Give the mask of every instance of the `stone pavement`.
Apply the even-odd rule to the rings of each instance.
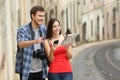
[[[85,44],[83,44],[79,46],[73,48],[73,58],[80,56],[79,57],[79,62],[78,59],[73,60],[75,59],[72,60],[74,61],[70,60],[73,61],[71,63],[75,62],[76,63],[75,61],[77,60],[78,61],[77,64],[82,64],[80,66],[76,66],[72,64],[72,66],[75,66],[72,68],[76,68],[72,70],[76,72],[74,73],[73,71],[74,79],[75,80],[104,80],[100,75],[98,72],[97,73],[93,62],[89,61],[89,64],[85,62],[86,60],[85,55],[87,54],[84,54],[76,56],[77,54],[81,52],[85,49],[90,47],[93,46],[100,44],[109,43],[109,42],[120,41],[120,39],[115,39],[113,40],[108,40],[96,42]],[[93,53],[92,57],[94,55]]]

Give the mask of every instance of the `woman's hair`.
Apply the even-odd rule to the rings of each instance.
[[[71,34],[71,32],[69,28],[67,28],[66,33],[66,35]]]
[[[54,22],[57,21],[59,24],[60,26],[60,21],[59,20],[55,18],[51,18],[48,23],[47,30],[46,38],[51,39],[53,35],[53,32],[52,31]],[[61,34],[61,30],[60,33],[58,34]]]

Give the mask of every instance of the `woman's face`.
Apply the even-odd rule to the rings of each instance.
[[[59,35],[59,34],[61,30],[61,29],[60,25],[58,21],[55,21],[53,24],[52,30],[53,34],[58,35]]]

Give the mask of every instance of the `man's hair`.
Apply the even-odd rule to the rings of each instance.
[[[37,11],[43,11],[44,13],[45,9],[41,6],[37,6],[39,5],[32,7],[31,11],[30,12],[30,16],[32,20],[32,14],[35,15]]]

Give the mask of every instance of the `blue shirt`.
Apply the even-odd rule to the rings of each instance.
[[[31,62],[33,57],[32,58],[34,48],[32,44],[31,46],[29,46],[23,49],[19,49],[19,51],[17,51],[16,58],[16,67],[15,72],[18,73],[22,73],[22,80],[28,80],[30,67]],[[21,41],[27,41],[33,39],[31,38],[30,27],[28,23],[27,25],[21,26],[22,27],[18,28],[17,33],[17,43]],[[44,59],[42,61],[42,68],[43,74],[43,78],[46,78],[47,76],[47,61],[48,60]],[[39,29],[39,33],[41,28],[42,36],[46,36],[46,27],[42,25],[40,25],[38,31]]]

